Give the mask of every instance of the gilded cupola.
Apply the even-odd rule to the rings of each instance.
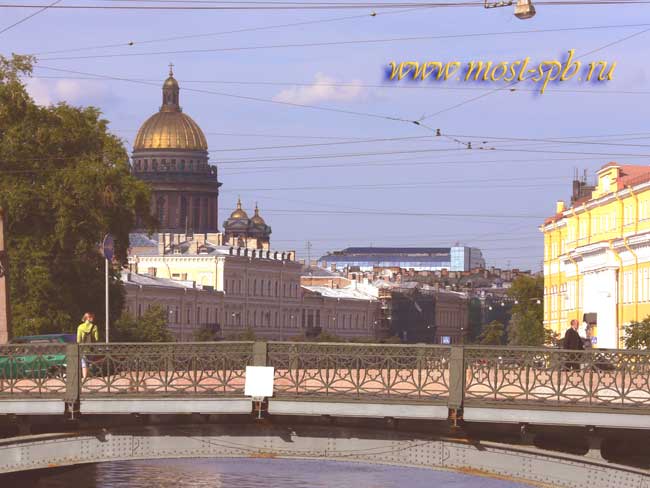
[[[133,151],[142,151],[162,149],[198,151],[207,151],[208,147],[204,133],[195,121],[190,117],[182,112],[179,101],[179,85],[170,66],[169,76],[164,82],[162,90],[162,105],[159,112],[148,118],[140,128],[136,136]]]

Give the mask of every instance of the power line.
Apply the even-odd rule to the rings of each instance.
[[[0,31],[0,35],[19,25],[34,17],[48,9],[53,7],[63,0],[56,0],[48,5],[44,6],[35,12],[2,29]]]
[[[649,23],[637,24],[607,25],[549,29],[534,29],[517,31],[451,34],[443,35],[402,37],[340,41],[293,43],[269,45],[247,46],[200,49],[170,50],[162,51],[152,51],[140,53],[121,53],[75,56],[65,56],[40,58],[40,61],[91,59],[122,57],[189,54],[227,52],[257,50],[331,46],[342,45],[370,44],[432,40],[467,38],[478,38],[494,36],[523,35],[538,33],[552,33],[574,31],[635,28],[650,26]]]
[[[460,107],[488,96],[499,91],[501,91],[520,83],[520,79],[516,79],[505,87],[498,88],[487,92],[454,105],[428,115],[425,115],[419,119],[420,123],[427,119]],[[576,60],[597,52],[640,35],[650,31],[650,27],[611,42],[587,52],[577,57]],[[528,80],[532,75],[524,76],[521,81]],[[433,129],[423,124],[420,125],[431,130]]]
[[[347,82],[324,82],[318,81],[317,86],[349,88],[372,88],[406,90],[432,90],[473,91],[485,91],[480,87],[452,87],[437,85],[401,85],[392,83],[378,84]],[[314,86],[314,82],[276,81],[222,80],[194,80],[180,79],[181,83],[212,84],[251,85],[272,86],[292,86],[309,87]],[[578,89],[561,89],[553,87],[547,87],[545,93],[561,93],[574,94],[578,93],[593,94],[601,94],[650,95],[650,90]],[[91,77],[53,76],[41,75],[35,77],[41,79],[95,80],[99,79]],[[539,93],[539,89],[511,88],[509,92],[526,92]],[[165,80],[155,79],[135,78],[133,80],[155,82],[162,84]],[[288,137],[300,137],[298,136],[284,136]],[[132,129],[133,133],[138,129]]]
[[[282,187],[237,188],[236,192],[247,191],[274,191],[319,190],[323,189],[332,190],[355,189],[379,189],[403,187],[408,188],[423,186],[436,186],[446,184],[471,183],[512,182],[538,180],[552,180],[564,182],[567,180],[549,176],[535,177],[526,176],[528,177],[502,178],[462,179],[428,181],[429,182],[415,181],[385,184],[361,184],[339,185],[290,186]]]
[[[375,17],[381,15],[397,14],[420,9],[418,8],[412,8],[399,11],[383,12],[340,17],[325,19],[264,26],[252,27],[226,31],[220,31],[208,33],[180,35],[139,41],[132,41],[100,45],[73,48],[63,50],[47,51],[32,53],[32,55],[55,54],[119,47],[130,47],[154,43],[184,40],[217,36],[240,33],[251,32],[281,28],[302,26],[325,23],[338,22],[348,20]]]
[[[489,214],[467,213],[422,212],[417,210],[411,211],[371,210],[372,209],[362,210],[337,210],[271,209],[265,209],[264,214],[289,215],[338,215],[343,216],[350,215],[355,216],[359,215],[372,216],[396,216],[419,217],[451,217],[474,218],[518,219],[544,219],[548,216],[520,214]],[[226,208],[225,211],[235,210],[235,208]]]
[[[339,10],[368,8],[381,9],[389,9],[409,7],[450,8],[483,7],[484,2],[469,2],[432,2],[420,3],[396,2],[388,3],[376,2],[356,3],[342,2],[338,3],[330,2],[224,2],[219,5],[58,5],[52,8],[64,10],[131,10],[154,11],[200,11],[223,10]],[[643,4],[650,3],[646,0],[557,0],[553,1],[539,1],[535,4],[550,6],[577,6]],[[0,8],[42,8],[46,5],[32,4],[0,4]]]
[[[254,101],[295,107],[351,115],[394,121],[410,123],[415,123],[414,121],[397,117],[385,115],[341,109],[289,102],[271,99],[233,94],[193,88],[184,88],[185,91],[214,95],[250,101]],[[105,78],[150,86],[159,86],[156,84],[130,79],[82,72],[73,70],[49,67],[41,65],[40,68],[55,71],[95,76],[99,78]]]

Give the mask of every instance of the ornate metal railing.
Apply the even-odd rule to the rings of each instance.
[[[244,395],[245,367],[252,364],[253,354],[253,342],[220,342],[214,343],[123,344],[80,344],[80,360],[82,372],[80,391],[81,396],[92,396],[122,394],[157,394],[166,396],[180,394],[207,395]]]
[[[464,358],[466,381],[464,392],[464,404],[484,403],[515,404],[529,403],[560,406],[567,405],[609,407],[650,407],[650,353],[638,351],[608,350],[598,350],[576,351],[549,349],[465,347]]]
[[[31,397],[60,398],[70,405],[84,398],[119,395],[132,396],[243,396],[246,365],[275,366],[275,398],[312,398],[373,402],[396,401],[448,405],[452,410],[468,406],[541,406],[548,408],[626,409],[650,412],[650,352],[618,350],[572,351],[542,348],[406,345],[258,342],[214,342],[216,343],[23,345],[19,344],[0,346],[0,399]]]
[[[0,399],[8,396],[17,397],[24,395],[29,396],[62,396],[66,389],[66,346],[62,344],[24,345],[20,344],[0,345]]]
[[[268,344],[268,364],[275,367],[275,396],[322,397],[334,397],[354,399],[403,399],[445,404],[448,396],[450,347],[436,346],[412,346],[311,343],[289,343],[273,342]]]

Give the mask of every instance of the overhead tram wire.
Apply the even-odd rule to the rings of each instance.
[[[259,2],[224,2],[218,5],[117,5],[57,5],[51,8],[66,10],[117,10],[166,11],[174,12],[181,11],[280,11],[303,10],[349,10],[370,8],[375,9],[387,9],[421,7],[436,8],[470,8],[484,7],[484,2],[480,1],[444,2],[357,2],[310,2]],[[588,6],[625,5],[645,4],[650,3],[648,0],[561,0],[549,1],[542,0],[536,2],[537,5],[556,6]],[[37,4],[1,3],[0,8],[43,8],[47,5]]]
[[[422,121],[441,114],[450,111],[486,97],[497,92],[509,89],[511,87],[516,85],[521,82],[517,79],[515,80],[505,87],[500,87],[464,101],[431,114],[422,116],[418,121],[418,125],[420,125],[426,129],[433,130],[432,128],[422,123]],[[608,43],[580,55],[575,58],[577,60],[600,51],[607,48],[648,32],[650,31],[650,27]],[[526,81],[531,77],[528,75],[521,80]]]
[[[376,84],[345,82],[318,82],[318,86],[331,87],[353,88],[357,87],[366,88],[417,90],[441,90],[470,91],[484,91],[482,87],[448,87],[440,85],[403,85],[391,83]],[[192,80],[182,79],[183,84],[191,83],[202,84],[259,85],[268,86],[313,86],[314,82],[301,82],[279,81],[273,82],[241,80]],[[578,93],[607,95],[611,94],[650,95],[650,90],[638,90],[586,89],[559,89],[552,87],[547,87],[545,93],[562,94],[560,93],[574,94]],[[99,78],[89,77],[56,76],[50,75],[39,75],[34,78],[45,79],[96,80]],[[516,88],[508,90],[511,92],[526,92],[539,93],[539,89]],[[138,78],[132,78],[136,80],[163,83],[164,79]],[[133,132],[138,130],[133,128]],[[38,68],[37,64],[34,68]]]
[[[212,37],[225,35],[283,28],[337,22],[348,20],[358,19],[409,12],[422,9],[419,7],[407,9],[383,12],[374,12],[363,14],[316,20],[271,25],[245,28],[227,31],[221,31],[208,33],[180,35],[139,41],[131,41],[118,43],[72,48],[63,50],[47,51],[30,53],[35,56],[50,54],[59,54],[69,52],[75,52],[99,49],[104,49],[116,47],[129,47],[155,43]],[[147,80],[150,81],[158,81],[156,80]]]
[[[36,11],[0,30],[0,35],[23,23],[45,11],[55,6],[63,0],[56,0],[50,4],[43,7]]]
[[[256,97],[192,88],[184,88],[184,91],[220,96],[237,99],[244,100],[302,108],[328,112],[359,116],[378,119],[415,124],[415,121],[398,117],[386,115],[355,111],[310,105]],[[41,69],[87,75],[138,84],[150,86],[158,86],[158,84],[140,81],[128,78],[96,74],[67,69],[57,68],[40,65]]]
[[[239,46],[219,48],[152,51],[137,53],[121,53],[69,56],[42,57],[38,61],[52,61],[86,59],[97,59],[121,57],[135,57],[159,55],[197,54],[204,53],[231,52],[257,50],[315,47],[345,45],[370,44],[431,40],[469,38],[478,38],[494,36],[523,35],[542,33],[551,33],[592,30],[621,29],[648,27],[650,23],[635,24],[604,25],[549,29],[535,29],[515,31],[453,34],[426,36],[415,36],[373,39],[362,39],[342,41],[312,42],[249,46]],[[499,90],[508,88],[516,83],[512,83],[504,87],[499,88]]]

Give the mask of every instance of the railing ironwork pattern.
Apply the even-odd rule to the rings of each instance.
[[[29,396],[62,396],[66,389],[66,344],[32,344],[28,345],[18,344],[0,345],[0,399],[8,396],[17,397],[24,395]]]
[[[82,367],[81,396],[124,394],[154,394],[170,395],[181,394],[208,395],[213,394],[242,396],[244,392],[245,374],[246,366],[252,364],[253,350],[253,342],[220,342],[214,343],[125,344],[80,344],[80,352]],[[83,378],[83,367],[85,363],[87,372]]]
[[[300,343],[272,343],[268,344],[268,364],[275,366],[275,396],[339,397],[353,399],[372,399],[420,401],[443,404],[449,393],[449,366],[450,348],[439,346],[406,346],[354,344]]]
[[[263,342],[215,342],[210,343],[126,344],[13,344],[0,346],[0,399],[31,397],[62,398],[70,405],[81,398],[119,395],[156,396],[244,396],[246,365],[266,365],[275,367],[275,396],[281,398],[306,398],[377,402],[422,402],[449,406],[454,409],[464,406],[518,406],[533,405],[548,408],[629,409],[634,412],[650,410],[650,351],[602,350],[572,351],[544,348],[520,348],[506,347]]]
[[[513,404],[530,403],[559,406],[564,405],[611,407],[644,407],[650,409],[650,353],[641,351],[607,350],[595,349],[583,351],[575,351],[551,349],[470,347],[465,347],[464,354],[466,377],[464,400],[467,404],[486,403],[509,403]]]

